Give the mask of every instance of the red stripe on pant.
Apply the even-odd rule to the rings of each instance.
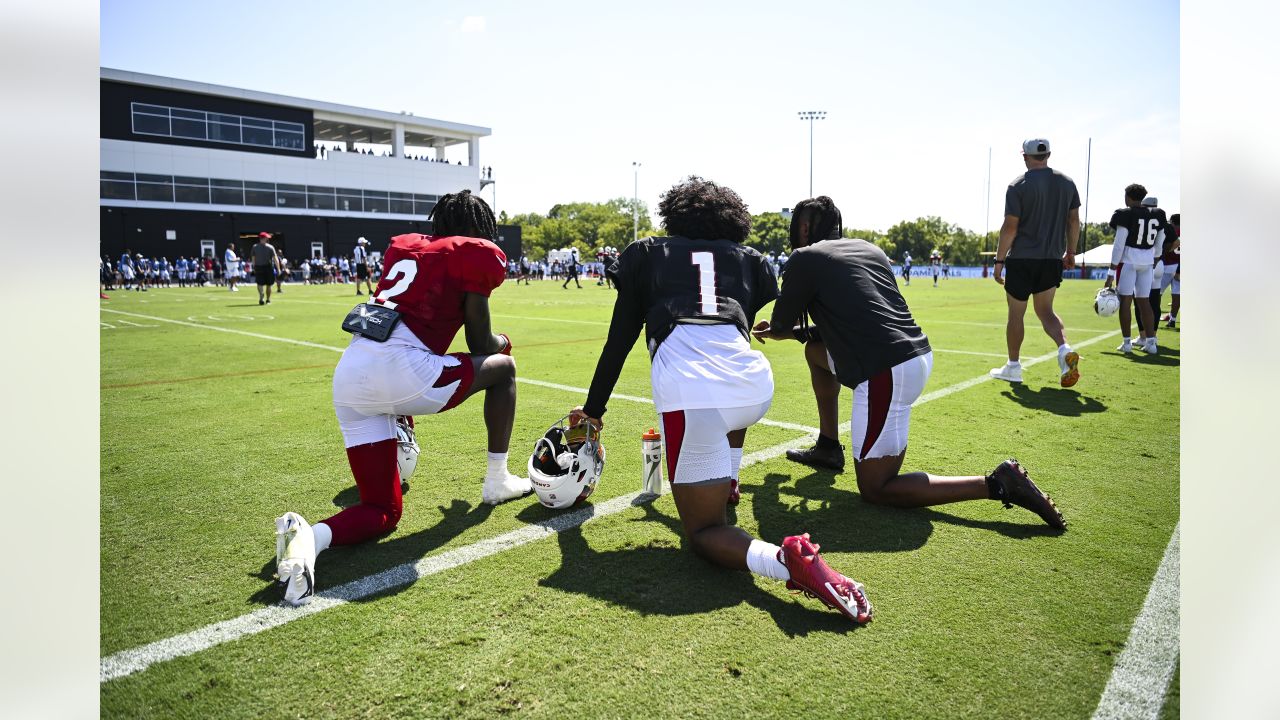
[[[675,483],[677,466],[685,430],[685,421],[684,410],[667,412],[662,414],[663,436],[666,445],[668,478],[669,483]]]
[[[449,354],[460,362],[457,366],[444,368],[433,387],[442,388],[456,381],[461,381],[448,401],[438,412],[444,412],[458,405],[469,396],[470,389],[474,382],[475,370],[470,356],[465,353],[454,353]]]
[[[332,545],[345,545],[358,543],[394,530],[402,513],[402,495],[397,458],[397,442],[395,438],[351,447],[346,450],[360,496],[360,502],[323,521],[332,529]]]
[[[888,369],[868,379],[868,415],[867,428],[860,454],[859,460],[865,459],[882,432],[886,423],[893,393],[893,386],[892,369]]]

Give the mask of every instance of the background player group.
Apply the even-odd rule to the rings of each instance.
[[[852,389],[851,453],[857,485],[864,502],[911,508],[986,498],[1028,509],[1060,532],[1067,526],[1050,497],[1039,489],[1016,460],[1004,460],[988,474],[952,477],[904,470],[912,403],[921,395],[934,363],[929,341],[912,317],[884,251],[867,241],[842,237],[841,211],[825,195],[798,203],[789,228],[793,249],[779,289],[774,268],[760,253],[742,244],[750,230],[750,214],[735,191],[694,176],[664,192],[658,210],[668,237],[645,238],[629,245],[605,271],[618,292],[610,326],[585,403],[570,412],[570,424],[603,429],[607,403],[629,353],[643,328],[650,357],[653,401],[660,416],[667,474],[688,547],[713,563],[781,580],[862,624],[874,614],[862,585],[826,565],[807,532],[782,538],[780,546],[752,536],[728,521],[727,506],[739,502],[739,474],[746,431],[764,416],[773,400],[774,380],[769,361],[749,341],[796,340],[802,345],[818,410],[820,434],[814,447],[786,453],[796,463],[839,471],[845,467],[844,447],[837,442],[840,386]],[[509,338],[492,332],[487,298],[505,277],[506,256],[490,241],[497,235],[493,212],[467,190],[441,198],[431,216],[434,235],[407,234],[393,237],[385,259],[386,271],[369,303],[348,316],[349,323],[399,312],[399,321],[381,343],[357,330],[334,373],[333,400],[361,502],[313,525],[292,511],[277,519],[277,570],[288,604],[306,603],[315,590],[315,557],[330,546],[359,543],[394,530],[403,509],[398,447],[413,441],[412,416],[444,412],[483,390],[489,456],[480,496],[492,505],[531,493],[531,481],[508,472],[507,457],[516,403],[515,365]],[[1011,184],[996,271],[1008,297],[1010,366],[1015,367],[1028,295],[1049,335],[1058,341],[1062,383],[1075,384],[1078,356],[1066,343],[1051,301],[1064,267],[1072,267],[1079,203],[1070,180],[1046,167],[1047,140],[1024,143],[1028,173]],[[1027,206],[1050,207],[1045,196],[1057,197],[1061,220],[1026,212]],[[448,354],[447,350],[458,330],[464,330],[468,352]],[[776,300],[770,319],[756,321],[757,312]]]

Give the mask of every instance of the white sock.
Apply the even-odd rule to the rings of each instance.
[[[488,465],[487,478],[505,478],[507,471],[507,453],[498,453],[488,452]]]
[[[786,567],[778,558],[781,547],[754,538],[748,548],[746,560],[749,570],[757,575],[785,581],[790,579],[790,574]]]
[[[1010,367],[1020,367],[1020,361],[1015,359],[1016,360],[1008,360],[1006,364]]]
[[[317,555],[328,548],[332,540],[332,529],[326,524],[322,522],[312,526],[316,551]]]
[[[1072,351],[1071,347],[1068,343],[1064,343],[1058,347],[1058,354],[1061,359],[1067,354]]]
[[[1131,338],[1127,336],[1123,338],[1123,343],[1126,344],[1131,344]]]
[[[736,481],[739,477],[739,470],[740,470],[743,453],[743,448],[734,448],[730,447],[731,470],[730,477]]]

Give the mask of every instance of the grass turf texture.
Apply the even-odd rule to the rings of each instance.
[[[1081,384],[1061,390],[1052,360],[1025,369],[1023,386],[988,381],[916,408],[906,468],[945,474],[981,474],[1014,455],[1058,502],[1072,529],[1058,537],[1027,511],[983,501],[916,510],[873,507],[859,501],[853,474],[819,473],[777,457],[745,469],[737,524],[769,541],[808,530],[831,565],[866,584],[878,616],[864,629],[776,582],[713,567],[683,549],[671,496],[398,588],[102,684],[102,715],[114,717],[601,716],[751,717],[852,714],[877,717],[1085,717],[1092,713],[1178,519],[1178,332],[1161,330],[1161,355],[1123,357],[1113,336],[1082,349]],[[355,299],[352,286],[291,286],[269,306],[258,306],[253,288],[158,289],[147,293],[114,292],[102,311],[101,650],[103,656],[234,617],[272,603],[272,518],[289,509],[319,521],[356,498],[329,398],[337,352],[158,321],[137,314],[343,348],[348,338],[337,326]],[[530,498],[490,508],[479,504],[485,438],[479,398],[439,417],[418,419],[421,458],[398,530],[375,544],[329,550],[318,562],[319,590],[499,534],[552,515]],[[588,385],[607,326],[614,293],[587,282],[582,290],[549,282],[499,288],[492,300],[495,328],[512,336],[521,377],[580,387]],[[927,393],[980,375],[1002,362],[1004,301],[994,282],[954,279],[902,288],[937,353]],[[652,405],[614,399],[605,418],[608,465],[593,503],[640,489],[639,433],[657,421]],[[817,423],[799,345],[768,343],[777,389],[769,419],[813,426]],[[518,472],[541,431],[583,396],[521,383],[510,466]],[[1095,283],[1066,282],[1057,306],[1076,344],[1116,329],[1091,311]],[[615,392],[649,397],[648,359],[638,343]],[[748,435],[747,453],[804,436],[801,432],[757,425]],[[1054,350],[1029,311],[1024,359]],[[849,390],[840,402],[847,421]]]

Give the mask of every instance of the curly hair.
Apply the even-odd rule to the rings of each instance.
[[[496,222],[493,211],[484,200],[471,194],[469,188],[456,193],[443,195],[432,209],[428,218],[432,223],[432,234],[439,236],[456,236],[477,237],[492,240],[497,237]]]
[[[843,230],[841,213],[829,196],[820,196],[819,197],[802,200],[794,207],[790,230],[793,247],[797,239],[799,223],[803,220],[809,223],[810,231],[808,239],[810,243],[822,240],[840,238]]]
[[[751,217],[746,205],[734,190],[691,174],[686,181],[676,185],[661,195],[658,209],[665,229],[673,234],[693,239],[727,239],[740,244],[747,238],[751,227]]]
[[[1147,189],[1141,184],[1134,183],[1125,188],[1125,194],[1126,198],[1135,201],[1142,201],[1147,195]]]

